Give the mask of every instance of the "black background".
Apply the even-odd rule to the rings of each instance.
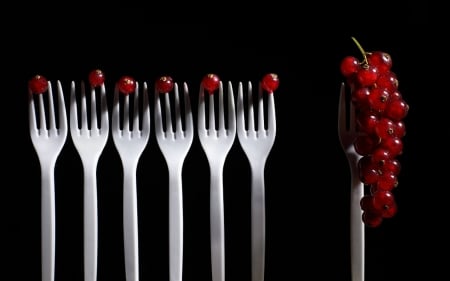
[[[177,83],[188,82],[195,117],[197,112],[198,90],[201,79],[206,73],[217,73],[223,81],[257,83],[265,73],[273,72],[279,74],[280,84],[276,94],[277,137],[266,166],[267,234],[266,280],[300,279],[317,279],[350,280],[349,231],[349,199],[350,173],[337,136],[337,107],[340,82],[339,62],[346,55],[361,56],[350,36],[355,36],[366,50],[382,50],[391,54],[394,70],[399,80],[399,89],[411,108],[405,120],[407,134],[404,139],[404,153],[400,158],[402,169],[395,194],[399,205],[399,213],[375,229],[366,229],[366,281],[406,280],[410,278],[439,276],[443,246],[444,196],[438,196],[445,185],[446,149],[438,144],[440,136],[448,138],[448,131],[441,123],[446,112],[439,109],[442,104],[431,87],[434,83],[429,78],[430,64],[428,10],[423,4],[409,4],[398,9],[379,3],[370,7],[356,6],[330,11],[319,9],[290,10],[291,7],[263,7],[261,11],[232,11],[222,15],[211,12],[194,16],[202,24],[182,24],[182,19],[163,9],[161,22],[151,24],[155,10],[126,6],[107,11],[62,9],[53,11],[33,6],[28,13],[17,13],[13,22],[5,23],[5,93],[2,107],[8,122],[2,134],[7,141],[3,150],[6,157],[4,210],[5,219],[7,272],[15,274],[17,280],[40,280],[40,165],[29,137],[27,103],[27,82],[35,74],[43,75],[53,82],[62,81],[67,103],[70,82],[85,79],[92,69],[99,68],[105,71],[109,108],[112,104],[112,87],[119,77],[126,74],[151,84],[161,75],[170,75]],[[150,140],[140,160],[137,174],[139,217],[140,280],[168,280],[168,234],[167,169],[152,129]],[[83,276],[82,166],[69,134],[67,142],[58,160],[55,171],[56,195],[56,280],[81,280]],[[183,173],[184,211],[184,280],[211,280],[209,237],[209,170],[207,161],[196,135],[192,147],[185,161]],[[226,245],[226,280],[250,280],[250,169],[237,139],[225,163],[224,178]],[[98,280],[124,280],[122,221],[122,166],[110,137],[98,164],[99,235]],[[277,15],[285,21],[274,20]]]

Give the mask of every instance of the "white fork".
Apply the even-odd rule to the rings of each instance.
[[[206,127],[205,108],[205,92],[202,84],[200,87],[198,113],[198,133],[201,144],[207,156],[210,168],[210,220],[212,279],[214,281],[225,281],[225,256],[224,221],[223,182],[223,169],[226,158],[233,144],[236,133],[236,120],[233,91],[231,82],[228,83],[228,96],[227,105],[228,109],[227,116],[229,116],[225,125],[225,114],[223,96],[223,85],[220,81],[219,88],[219,115],[218,129],[215,128],[214,95],[208,93],[209,103],[208,111],[209,113],[209,124],[208,128]]]
[[[140,107],[139,90],[139,85],[136,81],[136,88],[134,94],[124,96],[123,113],[123,125],[121,130],[120,121],[120,108],[119,104],[120,98],[117,83],[115,89],[114,102],[112,114],[112,134],[114,143],[122,161],[123,173],[123,221],[126,281],[139,281],[139,275],[138,222],[137,205],[136,174],[139,159],[148,142],[150,134],[150,111],[148,99],[147,85],[144,81],[143,88],[142,107]],[[129,102],[130,97],[134,98],[133,118],[129,121]],[[140,112],[139,107],[143,111],[140,117]],[[130,122],[132,122],[132,128],[130,131]]]
[[[71,86],[70,111],[70,129],[71,137],[75,147],[78,152],[82,162],[84,178],[84,281],[95,281],[97,277],[98,230],[97,191],[97,178],[96,174],[99,158],[106,144],[109,133],[109,127],[107,103],[104,83],[100,87],[100,113],[97,113],[97,100],[95,87],[91,87],[90,92],[90,121],[88,120],[86,91],[83,80],[80,85],[81,97],[81,107],[80,111],[81,117],[81,122],[79,122],[76,89],[75,81],[72,81]],[[98,117],[100,117],[100,127],[98,123]]]
[[[351,175],[350,208],[351,262],[351,271],[352,281],[364,281],[365,275],[364,269],[365,257],[365,233],[364,224],[362,220],[362,211],[360,205],[360,201],[364,194],[364,185],[360,180],[358,172],[358,162],[361,157],[355,150],[353,144],[355,139],[358,135],[356,128],[355,109],[350,101],[349,104],[349,111],[347,114],[347,107],[345,85],[343,82],[341,85],[338,112],[338,134],[341,145],[346,155],[350,169]],[[347,116],[349,120],[347,121]]]
[[[183,118],[181,115],[180,102],[177,82],[174,83],[175,117],[175,121],[176,127],[174,132],[172,125],[171,108],[170,104],[169,93],[159,93],[155,88],[155,131],[158,144],[166,160],[169,174],[169,259],[170,281],[182,281],[183,244],[183,214],[182,191],[182,169],[184,160],[191,146],[193,139],[193,120],[187,85],[188,84],[184,83],[184,107],[185,115],[184,120],[185,124],[185,128],[183,131]],[[164,95],[165,121],[166,126],[164,131],[160,97],[163,94]]]
[[[66,111],[62,87],[60,81],[57,81],[58,95],[57,101],[58,115],[58,128],[56,124],[56,120],[52,87],[51,83],[49,80],[47,93],[48,95],[48,119],[49,127],[46,126],[46,118],[43,93],[38,96],[39,128],[37,124],[34,95],[29,89],[29,126],[31,139],[39,159],[41,171],[41,251],[42,281],[53,281],[55,274],[55,207],[54,172],[56,161],[65,143],[67,136],[67,122]]]
[[[260,85],[257,102],[258,106],[258,115],[257,128],[255,131],[252,87],[251,81],[248,83],[247,102],[248,107],[247,120],[245,119],[243,84],[239,82],[237,105],[237,132],[239,141],[249,161],[251,169],[251,209],[252,261],[252,281],[264,281],[265,257],[265,188],[264,173],[266,161],[274,143],[276,132],[276,127],[274,97],[273,93],[268,94],[267,101],[267,128],[266,130],[264,119],[264,111],[263,92]],[[247,129],[245,127],[247,121]]]

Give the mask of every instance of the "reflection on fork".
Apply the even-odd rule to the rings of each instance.
[[[58,94],[56,103],[57,107],[57,114],[55,112],[53,92],[50,80],[48,83],[48,114],[45,113],[44,92],[36,97],[29,89],[29,126],[31,139],[40,161],[41,174],[41,251],[42,281],[53,281],[55,274],[55,205],[54,172],[56,161],[65,143],[67,136],[67,120],[63,92],[60,81],[57,82],[57,90]],[[38,107],[39,125],[37,125],[36,106]],[[39,100],[35,106],[35,98]]]
[[[121,91],[116,83],[112,116],[112,126],[111,131],[114,143],[122,161],[123,175],[123,221],[126,281],[139,281],[139,275],[138,226],[137,201],[136,178],[137,167],[140,157],[147,144],[150,134],[150,112],[147,89],[147,85],[144,81],[142,94],[139,91],[139,85],[136,81],[134,93],[123,95],[123,111],[120,110]],[[133,111],[132,118],[130,121],[130,98],[133,98]],[[134,84],[128,77],[127,83]],[[122,119],[122,127],[120,124]],[[141,100],[140,95],[143,95]]]
[[[210,214],[211,254],[212,276],[212,281],[225,281],[225,251],[224,228],[223,176],[223,169],[226,158],[234,142],[236,131],[236,121],[233,92],[231,82],[228,83],[228,92],[227,107],[228,111],[225,113],[223,86],[221,81],[219,87],[219,99],[218,128],[215,127],[214,93],[206,93],[202,84],[200,87],[198,113],[198,133],[201,144],[209,161],[210,171]],[[206,110],[205,101],[207,98],[209,102],[208,127],[206,125]],[[224,121],[227,115],[227,122]]]
[[[100,87],[100,113],[97,113],[97,106],[96,87],[90,87],[90,122],[88,119],[85,84],[82,81],[80,86],[81,94],[81,107],[80,111],[81,117],[81,121],[79,121],[78,114],[77,99],[75,82],[71,82],[71,88],[70,111],[70,130],[72,139],[81,159],[83,165],[84,183],[84,281],[95,281],[97,277],[98,228],[97,201],[97,181],[96,172],[99,158],[107,142],[109,131],[109,123],[106,96],[104,83]]]
[[[338,133],[341,145],[346,155],[350,169],[351,175],[350,221],[351,249],[351,271],[352,281],[364,281],[365,275],[364,269],[365,255],[365,233],[364,224],[362,220],[362,211],[360,205],[360,201],[364,194],[364,185],[359,178],[358,169],[358,162],[361,157],[355,150],[353,144],[355,139],[358,135],[356,128],[355,109],[350,101],[348,103],[346,97],[345,84],[341,83],[338,113]],[[347,107],[350,110],[347,112]]]
[[[258,106],[257,109],[258,116],[257,129],[255,129],[252,85],[249,81],[247,96],[247,118],[245,118],[243,84],[239,83],[237,103],[237,132],[239,141],[249,161],[251,169],[251,213],[252,253],[252,281],[264,281],[265,253],[265,190],[264,173],[266,161],[275,140],[276,130],[274,96],[273,92],[268,94],[267,101],[267,130],[264,121],[264,113],[263,92],[260,85],[257,101]]]
[[[171,108],[169,96],[169,92],[160,92],[155,86],[155,132],[158,144],[166,160],[169,174],[169,256],[170,260],[169,264],[170,276],[170,281],[182,281],[183,243],[183,219],[182,186],[182,169],[184,160],[191,146],[193,139],[193,120],[187,85],[188,84],[184,83],[184,118],[182,117],[180,105],[180,101],[177,82],[174,85],[174,98],[175,104],[171,107],[175,109],[175,118],[174,123],[172,120]],[[163,94],[164,100],[165,126],[163,126],[163,115],[160,98]],[[183,119],[185,126],[183,131]],[[173,123],[175,124],[175,132],[173,127]]]

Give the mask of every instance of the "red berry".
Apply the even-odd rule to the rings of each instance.
[[[395,121],[399,121],[405,118],[409,110],[409,105],[402,99],[396,99],[389,102],[386,107],[384,114],[391,119]]]
[[[127,95],[135,91],[136,87],[136,84],[135,79],[129,76],[123,76],[119,79],[118,84],[118,88],[120,92],[126,95]]]
[[[104,72],[98,69],[94,69],[96,70],[91,71],[88,76],[91,87],[96,87],[100,86],[104,83],[105,79]]]
[[[364,223],[366,225],[370,227],[376,227],[380,226],[383,220],[383,218],[380,214],[371,212],[364,211],[362,215],[362,220]]]
[[[220,82],[220,78],[215,74],[206,74],[202,80],[202,84],[204,89],[205,89],[210,93],[208,94],[213,94],[219,87]]]
[[[262,80],[262,88],[270,94],[271,94],[278,88],[279,84],[279,80],[278,75],[273,73],[269,73],[264,76]]]
[[[357,79],[361,86],[372,86],[377,80],[379,75],[379,71],[377,67],[372,65],[365,65],[360,68],[356,74],[357,75]]]
[[[345,77],[349,77],[354,74],[358,71],[360,67],[360,63],[358,59],[356,57],[352,56],[347,56],[343,58],[340,64],[340,70],[341,74]]]
[[[385,73],[389,71],[391,69],[392,65],[392,59],[390,55],[388,53],[380,51],[376,51],[368,53],[367,53],[366,57],[369,64],[377,67],[380,73]]]
[[[48,82],[46,78],[44,76],[40,75],[36,75],[30,79],[28,85],[32,93],[37,94],[41,94],[47,91],[48,89]]]
[[[156,82],[156,88],[159,93],[167,93],[173,90],[174,84],[173,79],[169,76],[161,76]]]

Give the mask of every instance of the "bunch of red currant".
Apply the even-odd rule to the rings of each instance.
[[[370,190],[363,197],[360,202],[363,213],[362,219],[365,224],[372,227],[380,226],[384,218],[392,218],[397,213],[397,205],[392,192],[398,184],[398,176],[401,167],[398,157],[403,151],[403,138],[406,132],[403,119],[407,116],[409,108],[398,88],[398,82],[396,74],[392,70],[392,59],[388,53],[381,51],[365,52],[358,42],[352,38],[364,56],[362,62],[353,56],[347,56],[341,61],[340,70],[351,90],[351,100],[356,112],[356,126],[361,133],[354,141],[354,150],[362,156],[358,163],[360,181]]]

